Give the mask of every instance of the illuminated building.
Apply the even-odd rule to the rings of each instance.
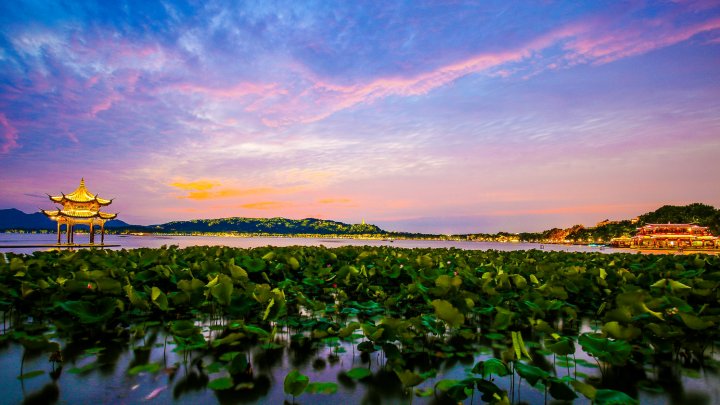
[[[718,246],[718,237],[712,235],[708,228],[692,224],[649,224],[637,229],[637,234],[631,238],[614,238],[612,244],[619,247],[644,248],[652,249],[657,248],[661,249],[666,248],[672,249],[676,248],[703,249],[714,248]]]
[[[67,237],[67,244],[74,244],[74,226],[79,224],[84,225],[88,225],[90,230],[90,244],[94,244],[94,233],[95,227],[100,226],[101,232],[101,244],[104,244],[104,226],[107,221],[116,218],[117,214],[106,213],[99,210],[102,208],[111,204],[112,200],[103,199],[89,192],[85,185],[84,179],[81,179],[79,187],[74,191],[67,195],[63,193],[59,196],[48,196],[52,202],[62,206],[62,208],[54,210],[40,210],[50,219],[57,222],[57,243],[60,244],[61,238],[61,227],[64,223]]]

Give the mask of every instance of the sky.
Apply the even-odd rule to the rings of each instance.
[[[716,0],[634,1],[248,1],[17,1],[0,2],[0,208],[17,208],[27,212],[54,208],[46,194],[72,193],[83,177],[90,191],[115,200],[108,210],[129,223],[146,225],[186,219],[234,217],[322,218],[354,223],[365,221],[387,230],[431,233],[524,232],[635,217],[663,206],[699,202],[720,207],[720,6]]]

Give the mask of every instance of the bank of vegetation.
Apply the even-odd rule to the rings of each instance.
[[[304,247],[240,249],[221,247],[170,248],[36,253],[32,255],[0,254],[0,309],[5,321],[0,341],[20,343],[28,350],[72,355],[73,340],[97,340],[102,333],[139,342],[128,335],[151,325],[161,326],[171,339],[168,343],[207,376],[207,386],[215,390],[254,390],[252,383],[263,370],[254,370],[245,348],[258,346],[270,351],[290,345],[320,345],[337,349],[346,343],[359,353],[380,354],[384,384],[403,386],[407,395],[462,401],[474,395],[489,403],[519,402],[521,384],[549,398],[571,401],[582,396],[600,404],[635,404],[638,390],[663,391],[662,377],[644,372],[659,367],[681,368],[713,361],[710,350],[720,338],[720,257],[702,255],[668,256],[530,251],[469,251],[454,249],[403,249],[383,247]],[[283,389],[290,396],[337,392],[338,381],[311,381],[297,370],[288,370]],[[469,366],[464,379],[443,376],[444,362],[454,358],[473,361],[480,352],[490,354]],[[338,379],[371,379],[375,371],[363,367],[345,370]],[[132,364],[146,372],[159,372],[159,365]],[[627,375],[641,376],[628,385]],[[582,330],[581,325],[592,324],[592,331]]]

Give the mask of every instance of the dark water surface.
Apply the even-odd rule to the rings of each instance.
[[[472,355],[460,355],[447,358],[430,352],[405,358],[406,362],[417,371],[437,370],[437,376],[426,380],[413,390],[404,390],[396,375],[384,366],[386,360],[381,352],[363,354],[356,349],[362,338],[350,342],[334,340],[314,341],[280,331],[271,346],[257,344],[232,348],[248,358],[248,371],[234,378],[233,384],[242,384],[242,388],[218,391],[207,388],[208,381],[229,376],[225,368],[214,368],[215,359],[201,349],[187,353],[178,352],[171,336],[165,334],[163,326],[156,323],[150,326],[105,332],[84,331],[68,339],[57,338],[50,329],[45,334],[61,345],[64,359],[63,365],[52,365],[46,352],[33,352],[16,343],[1,343],[0,348],[0,388],[2,403],[47,404],[112,404],[171,403],[187,404],[210,403],[233,404],[257,403],[280,404],[293,398],[283,392],[283,380],[289,371],[295,369],[308,376],[311,382],[334,382],[339,386],[335,394],[304,394],[294,399],[297,404],[438,404],[456,403],[441,394],[419,397],[414,392],[434,387],[442,379],[461,379],[476,376],[470,371],[478,361],[500,356],[501,348],[507,344],[485,339],[476,345]],[[644,404],[720,404],[720,355],[711,352],[704,366],[692,362],[664,361],[652,365],[609,368],[602,383],[602,387],[625,391]],[[552,369],[558,378],[600,380],[601,374],[594,361],[578,347],[575,360],[538,351],[542,343],[528,342],[534,363]],[[513,391],[510,376],[494,378],[495,385],[513,394],[514,403],[545,404],[544,389],[531,387],[516,376]],[[370,368],[372,376],[361,380],[352,380],[344,373],[356,367]],[[217,328],[199,323],[207,341],[217,338]],[[463,404],[482,403],[478,390]],[[149,371],[132,372],[134,366],[157,365]],[[577,333],[587,332],[593,329],[586,321]],[[591,403],[585,397],[574,399],[575,404]],[[39,376],[22,379],[17,377],[34,373]],[[547,403],[559,403],[548,396]]]

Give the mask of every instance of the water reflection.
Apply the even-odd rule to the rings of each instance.
[[[57,403],[60,397],[60,391],[56,383],[52,382],[44,385],[41,389],[31,393],[25,397],[22,403],[24,405],[39,405],[52,404]]]
[[[6,403],[41,404],[65,403],[154,402],[242,404],[253,403],[282,403],[293,399],[283,391],[283,380],[290,370],[297,369],[312,381],[337,383],[337,393],[332,395],[306,393],[295,399],[298,404],[335,404],[339,402],[369,404],[455,404],[459,402],[437,389],[428,397],[417,397],[415,389],[404,388],[396,373],[386,364],[402,364],[403,368],[419,373],[436,371],[437,375],[418,385],[418,389],[432,389],[443,379],[461,380],[473,375],[470,371],[478,361],[505,357],[509,342],[480,333],[472,339],[455,336],[444,342],[438,336],[419,338],[415,349],[385,342],[381,351],[357,351],[359,339],[354,342],[313,339],[296,331],[280,330],[273,342],[239,341],[220,350],[206,350],[211,344],[185,353],[177,347],[163,325],[146,323],[126,328],[119,327],[104,330],[66,329],[56,332],[49,328],[42,329],[49,338],[60,345],[63,363],[49,361],[59,355],[55,352],[25,348],[21,344],[9,342],[5,333],[0,341],[0,387]],[[534,366],[560,378],[565,376],[591,382],[599,388],[618,390],[637,398],[643,403],[700,404],[720,403],[717,387],[720,383],[718,354],[713,352],[707,357],[698,357],[693,350],[678,350],[684,355],[656,354],[639,355],[623,366],[604,367],[603,374],[579,348],[575,356],[556,356],[543,351],[545,341],[534,339],[528,331],[526,338]],[[515,377],[514,384],[509,376],[495,378],[494,383],[511,394],[515,403],[544,403],[544,392]],[[575,336],[590,327],[586,323],[565,325],[565,334]],[[207,387],[210,382],[228,377],[231,389],[215,391]],[[347,375],[352,368],[367,368],[372,373],[366,378],[355,379]],[[232,374],[223,356],[234,353],[242,358]],[[41,373],[31,378],[18,379],[19,374]],[[478,403],[481,394],[473,390],[473,402]],[[588,403],[583,397],[575,403]]]

